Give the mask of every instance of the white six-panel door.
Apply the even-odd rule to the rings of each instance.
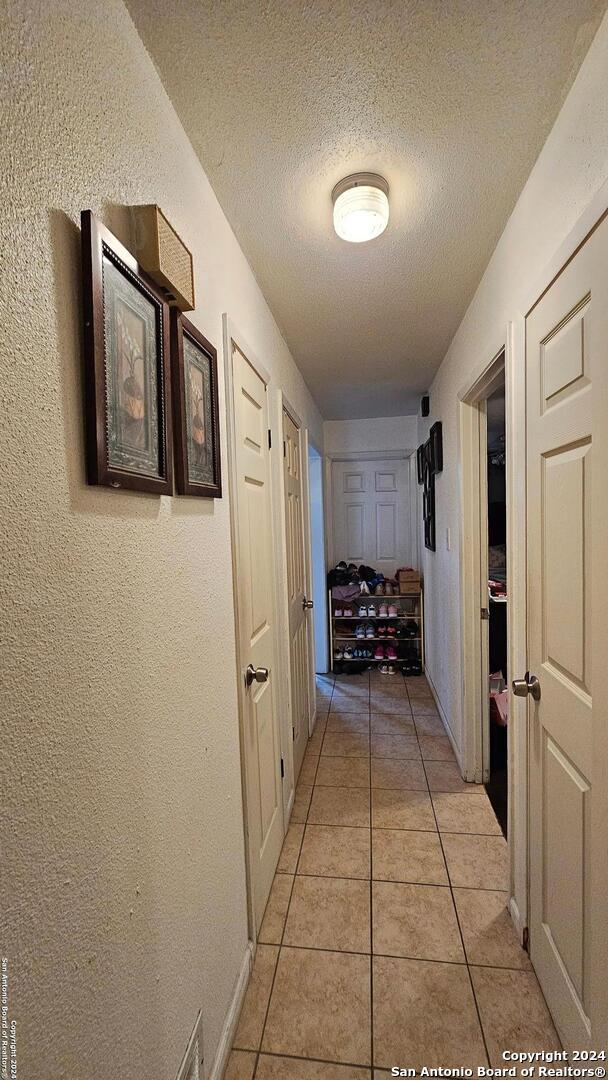
[[[310,701],[309,614],[306,606],[306,566],[304,542],[303,489],[300,431],[287,411],[283,409],[283,429],[284,451],[283,462],[285,507],[287,571],[292,720],[294,747],[294,782],[297,782],[309,735]]]
[[[246,824],[251,892],[255,925],[259,929],[272,883],[284,835],[280,737],[276,704],[275,683],[278,677],[274,654],[273,549],[271,511],[267,389],[263,380],[242,352],[232,342],[232,360],[236,481],[235,525],[238,539],[235,563],[240,673],[243,708],[242,735],[246,796]],[[245,690],[245,674],[249,665],[262,676],[266,668],[270,674],[266,681],[253,681]]]
[[[592,928],[607,897],[592,894],[590,872],[591,808],[595,768],[592,735],[593,681],[601,685],[602,671],[592,673],[592,609],[594,601],[591,567],[593,548],[603,540],[593,532],[592,499],[598,497],[601,478],[592,476],[594,430],[593,401],[604,383],[608,354],[606,315],[608,308],[608,222],[598,228],[529,314],[526,329],[527,377],[528,652],[530,672],[540,680],[541,701],[528,700],[530,791],[530,951],[532,960],[564,1045],[579,1048],[592,1044],[590,985]]]
[[[393,574],[396,568],[403,565],[416,565],[417,556],[413,548],[413,535],[411,513],[410,459],[403,459],[333,461],[332,466],[332,563],[343,560],[357,564],[365,563],[388,575]]]

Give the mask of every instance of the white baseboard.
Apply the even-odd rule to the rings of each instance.
[[[429,672],[425,669],[424,674],[430,687],[437,708],[442,722],[453,749],[459,768],[462,774],[462,764],[461,760],[460,749],[457,745],[442,706],[436,689],[430,676]]]
[[[525,926],[515,897],[511,897],[509,901],[509,911],[516,930],[519,942],[523,947],[523,941]]]
[[[250,941],[247,946],[231,1002],[225,1020],[214,1061],[207,1080],[222,1080],[226,1068],[251,972],[253,962],[254,948],[253,942]]]

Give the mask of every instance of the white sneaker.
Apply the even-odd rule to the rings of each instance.
[[[375,604],[372,603],[367,606],[367,616],[372,617],[376,617],[376,608]]]
[[[390,666],[385,663],[381,663],[379,667],[379,670],[381,674],[385,675],[390,673],[389,671],[389,667]]]
[[[367,617],[368,613],[368,609],[366,605],[360,605],[358,612],[359,617],[363,617],[363,618]]]
[[[386,672],[390,675],[395,675],[397,674],[397,670],[395,665],[391,663],[391,664],[388,665],[388,672]]]
[[[341,660],[343,657],[343,652],[342,648],[338,648],[340,647],[334,649],[334,660]]]
[[[363,595],[369,595],[370,591],[368,583],[366,581],[362,581],[360,587],[360,593]]]

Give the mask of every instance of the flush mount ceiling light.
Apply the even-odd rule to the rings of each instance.
[[[380,235],[385,229],[389,220],[388,182],[379,175],[371,173],[358,173],[344,178],[334,188],[332,193],[333,209],[333,222],[336,233],[344,240],[355,243],[368,241]]]

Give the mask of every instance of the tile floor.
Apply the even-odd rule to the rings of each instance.
[[[520,947],[506,909],[508,881],[507,847],[483,787],[463,783],[426,680],[383,676],[375,671],[361,675],[318,678],[318,721],[300,775],[292,817],[260,933],[255,962],[225,1080],[384,1080],[393,1067],[502,1065],[501,1049],[535,1050],[559,1048],[559,1042],[526,953]]]

